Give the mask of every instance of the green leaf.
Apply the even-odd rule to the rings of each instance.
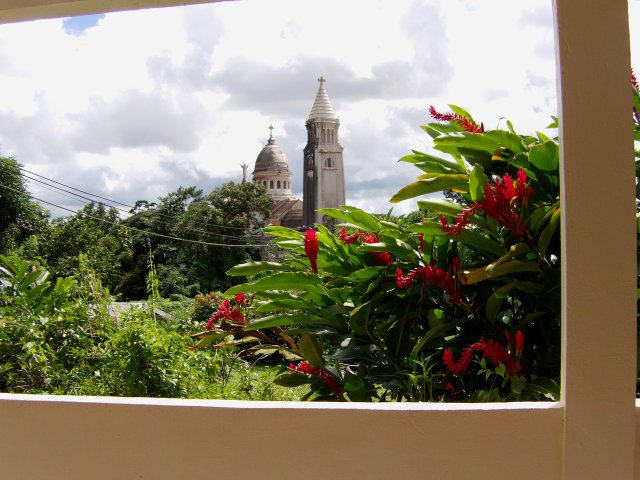
[[[553,401],[558,401],[560,398],[560,387],[554,380],[546,378],[539,377],[529,381],[526,386],[527,389],[531,391],[542,395]]]
[[[436,220],[426,220],[421,223],[411,225],[406,229],[411,232],[421,233],[428,236],[433,236],[448,235],[442,231],[439,224]]]
[[[529,159],[530,163],[540,170],[546,172],[556,172],[559,167],[559,145],[553,141],[548,141],[542,144],[532,147],[529,153]]]
[[[439,309],[429,309],[427,316],[429,327],[433,329],[434,328],[441,326],[445,323],[444,320],[444,312]]]
[[[256,280],[232,287],[225,292],[226,295],[241,293],[258,292],[264,290],[300,290],[317,291],[316,286],[322,283],[322,279],[316,275],[299,272],[280,272],[272,275],[260,278]]]
[[[511,150],[514,154],[523,153],[526,149],[520,136],[503,130],[492,130],[481,135],[465,132],[457,132],[439,136],[434,141],[435,148],[445,152],[457,151],[458,149],[482,151],[492,155],[499,147],[505,147]]]
[[[350,322],[351,328],[356,335],[367,335],[368,331],[368,322],[370,318],[371,309],[372,305],[372,300],[360,305],[353,309],[350,313]]]
[[[488,178],[480,165],[475,165],[472,170],[469,176],[469,192],[472,199],[475,203],[482,201],[484,198],[484,193],[485,187],[488,182]]]
[[[439,214],[443,214],[447,215],[456,216],[463,212],[464,208],[463,206],[459,204],[449,200],[439,199],[427,199],[423,200],[418,200],[418,207],[421,209],[433,212]]]
[[[546,251],[556,229],[560,221],[561,215],[561,210],[559,204],[551,217],[551,218],[548,224],[544,229],[541,234],[538,240],[538,249],[541,254],[545,255]]]
[[[511,260],[500,264],[491,269],[490,268],[493,264],[486,267],[477,269],[467,273],[464,278],[464,284],[469,285],[474,284],[487,279],[492,279],[511,274],[525,272],[541,272],[540,266],[536,262],[530,261]]]
[[[287,387],[295,387],[311,383],[310,378],[306,375],[301,374],[297,374],[285,373],[277,376],[273,381],[276,385]]]
[[[376,277],[380,275],[384,267],[378,266],[373,267],[367,267],[356,271],[350,274],[347,278],[347,280],[352,281],[364,280]]]
[[[521,377],[512,377],[511,380],[511,393],[517,397],[520,397],[521,393],[525,386],[526,386],[527,382],[526,378],[523,376],[519,376]]]
[[[286,310],[306,310],[318,308],[316,306],[310,303],[303,300],[301,300],[282,298],[284,299],[278,299],[262,304],[255,308],[255,312],[260,313],[273,311]]]
[[[345,392],[351,401],[358,402],[364,402],[370,400],[367,387],[363,380],[356,375],[352,373],[347,371],[344,377],[344,388]]]
[[[448,104],[449,108],[455,113],[469,120],[473,121],[473,118],[467,110],[463,108],[453,104]]]
[[[510,150],[515,154],[523,153],[527,150],[523,143],[522,139],[519,135],[503,130],[493,130],[485,132],[484,137],[492,140],[499,146],[508,148]]]
[[[416,354],[430,341],[436,338],[443,336],[452,329],[465,323],[469,321],[469,318],[463,318],[459,319],[456,319],[446,323],[444,323],[434,328],[429,329],[425,335],[417,342],[412,351],[412,354]]]
[[[495,290],[493,294],[489,298],[485,306],[485,313],[488,319],[491,323],[495,322],[496,317],[504,301],[514,286],[515,282],[511,282]]]
[[[348,222],[365,230],[370,231],[377,231],[379,228],[379,222],[374,216],[358,208],[347,206],[340,208],[330,208],[320,209],[317,211],[334,218]]]
[[[417,204],[419,208],[425,210],[438,214],[448,215],[456,217],[463,212],[464,208],[463,206],[450,200],[438,199],[426,199],[424,200],[418,200]],[[478,215],[472,215],[470,218],[472,222],[485,229],[491,230],[488,222],[482,217]]]
[[[323,358],[322,347],[316,337],[304,332],[298,342],[298,345],[305,359],[314,367],[324,367],[324,362]]]
[[[465,244],[481,251],[501,256],[505,254],[505,248],[499,243],[485,235],[483,235],[477,231],[466,228],[460,234],[454,238]]]
[[[205,331],[207,332],[202,332],[192,335],[192,338],[196,339],[196,343],[188,349],[195,350],[203,348],[211,344],[215,341],[226,337],[230,335],[230,332],[210,331]]]
[[[410,163],[427,172],[432,171],[435,173],[465,173],[465,171],[457,162],[414,150],[413,154],[402,157],[398,162]]]
[[[419,196],[446,190],[461,190],[466,191],[468,187],[468,176],[465,174],[434,174],[429,178],[425,178],[409,184],[404,187],[393,196],[390,200],[391,204]]]
[[[262,229],[264,232],[272,236],[283,238],[300,239],[301,237],[301,233],[295,230],[286,227],[278,226],[268,226]]]
[[[278,326],[317,324],[327,324],[327,320],[321,317],[314,315],[288,314],[276,314],[258,319],[255,319],[249,322],[245,327],[245,331],[249,331]]]
[[[252,276],[267,271],[287,271],[291,269],[290,265],[284,265],[279,263],[266,261],[253,261],[234,266],[229,270],[227,271],[227,275],[234,276]]]

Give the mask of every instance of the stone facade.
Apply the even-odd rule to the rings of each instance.
[[[253,173],[253,182],[264,185],[273,202],[270,224],[295,228],[311,225],[315,223],[328,224],[329,220],[315,210],[325,208],[335,208],[345,204],[345,191],[342,147],[339,143],[338,136],[340,121],[333,108],[324,86],[325,78],[319,77],[320,86],[306,123],[307,135],[307,143],[304,149],[303,200],[296,199],[291,191],[292,175],[286,155],[275,142],[272,125],[269,140],[257,157]]]
[[[340,121],[333,108],[324,85],[326,79],[319,77],[320,86],[306,124],[307,134],[307,143],[304,149],[304,174],[303,187],[304,209],[303,220],[306,225],[317,223],[326,224],[328,219],[316,210],[324,208],[335,208],[345,204],[345,191],[343,157],[343,148],[339,143],[339,129]]]

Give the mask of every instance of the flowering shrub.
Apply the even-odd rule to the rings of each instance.
[[[352,206],[321,210],[340,224],[334,232],[319,224],[303,233],[276,225],[265,229],[286,256],[283,262],[250,262],[233,267],[228,274],[248,277],[246,282],[227,291],[227,295],[251,294],[251,300],[224,303],[209,322],[208,330],[196,335],[196,349],[214,342],[219,347],[244,345],[243,355],[265,355],[277,352],[285,359],[276,383],[286,386],[308,385],[306,399],[353,401],[488,401],[557,399],[560,357],[560,256],[559,149],[557,141],[539,132],[534,136],[517,134],[509,121],[506,130],[484,130],[464,109],[451,105],[451,114],[429,109],[435,122],[421,128],[432,138],[433,148],[449,157],[416,151],[399,160],[415,165],[421,172],[417,180],[401,189],[390,201],[397,202],[416,197],[424,219],[416,224],[406,218],[378,217]],[[442,192],[455,200],[422,196]]]

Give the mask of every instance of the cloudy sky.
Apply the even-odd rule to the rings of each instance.
[[[388,198],[417,175],[417,169],[395,162],[412,149],[429,150],[429,140],[419,127],[429,121],[426,111],[430,104],[443,111],[450,102],[466,108],[489,129],[504,125],[502,117],[510,118],[518,131],[531,132],[544,128],[557,110],[551,0],[323,0],[242,1],[0,25],[0,154],[16,158],[28,170],[62,183],[128,204],[140,199],[151,201],[181,186],[195,185],[207,192],[227,181],[241,181],[243,162],[252,167],[273,123],[275,139],[287,155],[294,174],[293,191],[301,197],[302,150],[306,141],[305,123],[317,91],[319,75],[327,79],[326,88],[341,121],[340,142],[344,147],[347,203],[376,212],[389,210]],[[632,54],[637,51],[634,64],[640,70],[640,0],[630,0]],[[33,195],[76,210],[84,201],[63,196],[34,182],[29,186]],[[412,209],[411,201],[394,207],[398,214]],[[55,214],[65,213],[47,205]]]

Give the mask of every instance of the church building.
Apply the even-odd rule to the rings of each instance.
[[[317,223],[327,224],[328,219],[316,211],[323,208],[335,208],[345,204],[345,194],[344,173],[342,152],[343,148],[338,142],[339,119],[334,110],[324,85],[325,79],[320,77],[318,91],[306,123],[307,135],[307,143],[303,152],[303,200],[296,199],[291,191],[292,175],[286,155],[275,142],[272,125],[268,141],[257,157],[253,173],[253,183],[263,184],[273,201],[270,223],[274,225],[281,225],[293,228],[303,227]]]

